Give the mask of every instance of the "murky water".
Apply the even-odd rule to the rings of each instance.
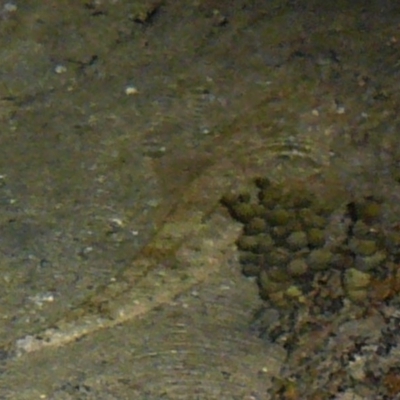
[[[142,384],[138,389],[139,374],[122,384],[114,357],[124,357],[124,368],[132,368],[132,347],[139,358],[147,343],[165,342],[172,327],[163,320],[162,313],[169,314],[178,295],[198,291],[199,295],[192,312],[201,332],[206,331],[203,306],[212,299],[207,287],[229,286],[224,279],[247,288],[249,295],[230,294],[220,298],[223,305],[236,300],[244,322],[259,305],[255,286],[227,268],[226,253],[234,254],[233,244],[239,229],[217,204],[222,193],[246,185],[255,175],[264,174],[292,186],[304,182],[315,190],[350,195],[361,192],[378,191],[391,201],[395,200],[398,175],[396,136],[398,99],[395,80],[397,44],[393,10],[377,3],[364,10],[344,2],[333,9],[316,2],[309,5],[268,3],[249,5],[239,1],[227,6],[207,1],[185,7],[167,2],[142,4],[139,11],[127,2],[69,7],[62,3],[50,11],[38,3],[8,11],[4,2],[3,31],[16,40],[11,45],[3,35],[3,59],[7,61],[3,79],[1,124],[2,272],[2,343],[10,352],[1,384],[13,399],[25,367],[43,363],[43,380],[35,386],[32,375],[17,398],[108,398],[129,398],[129,393],[161,396],[160,386],[172,381],[167,372],[157,385],[152,363],[145,380],[154,383],[158,390]],[[259,364],[254,354],[231,381],[240,380],[244,395],[257,397],[270,378],[259,381],[255,377],[266,368],[263,356]],[[219,354],[215,343],[215,362],[233,376],[237,363],[249,349],[236,352],[233,338],[232,349]],[[260,353],[262,344],[241,327],[212,326],[236,332]],[[215,378],[215,385],[199,394],[199,398],[222,398],[222,379]],[[165,398],[194,398],[189,392],[202,387],[197,383]],[[47,367],[65,356],[65,366],[52,374]],[[257,366],[248,381],[238,377],[252,363]],[[188,351],[199,338],[191,330],[186,338]],[[126,356],[118,355],[118,340],[126,345]],[[113,373],[98,367],[103,356]],[[185,360],[171,357],[171,365],[184,365]],[[233,325],[236,306],[227,309]],[[96,384],[90,380],[98,375],[105,381]],[[225,366],[222,361],[230,352],[232,359]],[[163,348],[154,346],[153,354],[163,353]],[[92,349],[79,361],[85,346]],[[68,373],[76,364],[80,373]],[[162,361],[163,369],[168,372],[168,362]],[[107,392],[111,381],[116,387]]]

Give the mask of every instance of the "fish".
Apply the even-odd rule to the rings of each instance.
[[[214,134],[202,148],[184,156],[193,167],[185,170],[180,162],[170,163],[169,170],[163,165],[153,165],[162,180],[162,174],[181,174],[178,187],[169,188],[171,195],[162,203],[155,233],[128,266],[106,286],[99,287],[94,294],[46,329],[32,333],[7,343],[0,345],[0,359],[4,361],[21,357],[25,354],[40,351],[46,348],[64,346],[101,329],[109,329],[141,316],[162,305],[170,302],[180,294],[205,281],[218,271],[227,249],[231,249],[240,231],[240,225],[234,222],[220,203],[221,197],[227,192],[248,186],[256,176],[267,175],[275,179],[286,179],[290,176],[299,176],[303,179],[320,173],[321,169],[329,164],[329,152],[326,144],[323,153],[318,145],[314,146],[300,134],[297,138],[291,133],[289,138],[273,121],[265,122],[273,110],[265,99],[259,106],[245,112]],[[300,165],[295,161],[300,159]]]

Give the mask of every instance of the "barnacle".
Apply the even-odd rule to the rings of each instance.
[[[231,209],[234,216],[237,220],[243,223],[245,223],[249,221],[255,216],[255,212],[254,208],[251,204],[239,202],[239,203],[234,204]]]
[[[361,202],[356,206],[357,217],[362,220],[367,222],[371,222],[376,219],[380,215],[381,211],[381,204],[374,200],[368,200]]]
[[[245,230],[246,234],[259,234],[263,233],[267,231],[267,225],[266,220],[260,217],[256,217],[252,219],[245,225]]]
[[[288,265],[287,268],[288,273],[293,277],[303,276],[304,275],[309,271],[309,267],[304,258],[293,259]]]
[[[231,193],[223,195],[220,201],[221,203],[229,209],[229,212],[239,201],[239,195]]]
[[[323,229],[317,228],[310,228],[307,233],[307,237],[309,246],[313,248],[320,247],[324,245],[325,243],[325,234]]]
[[[316,214],[312,208],[305,208],[298,210],[298,216],[299,220],[304,228],[325,228],[325,227],[327,223],[326,219],[322,216]]]
[[[266,210],[264,206],[260,204],[253,204],[253,212],[255,219],[256,217],[260,217],[264,219],[265,219],[266,214]]]
[[[356,238],[363,239],[367,238],[369,237],[371,233],[370,226],[365,223],[364,221],[360,220],[358,220],[354,225],[352,229],[353,233],[353,234]]]
[[[251,253],[253,252],[242,251],[240,254],[239,258],[242,268],[242,273],[246,276],[258,277],[260,270],[260,266],[262,262],[262,256],[257,254]]]
[[[284,245],[286,240],[286,239],[291,232],[291,226],[289,225],[285,225],[281,226],[277,226],[271,227],[270,231],[271,235],[274,239],[275,240],[277,245]]]
[[[276,282],[286,282],[291,280],[287,273],[285,268],[282,268],[278,266],[273,266],[266,269],[268,277],[273,281]]]
[[[323,249],[318,249],[312,250],[309,254],[307,258],[307,262],[311,269],[318,271],[320,270],[324,270],[329,268],[334,256],[332,252],[328,249],[322,248]]]
[[[263,296],[267,298],[272,293],[279,292],[283,290],[286,290],[289,285],[284,281],[279,282],[275,280],[271,279],[271,277],[265,269],[261,269],[259,277],[259,282],[261,290],[261,293],[265,295]]]
[[[277,202],[281,199],[282,195],[281,191],[279,189],[273,190],[267,189],[259,192],[258,197],[261,205],[262,205],[267,208],[270,208],[277,204]]]
[[[370,274],[360,271],[355,268],[349,268],[349,269],[345,271],[344,278],[344,285],[347,290],[355,290],[364,288],[368,287],[369,284],[371,280],[371,278]]]
[[[288,248],[292,250],[298,250],[303,248],[307,246],[308,242],[307,236],[305,232],[301,231],[295,231],[291,233],[290,234],[286,240]]]
[[[346,271],[344,277],[344,286],[346,294],[349,298],[351,300],[356,303],[366,301],[368,294],[368,287],[371,281],[371,276],[367,273],[360,271],[355,268],[351,268]]]
[[[355,264],[356,268],[362,271],[369,271],[383,265],[387,258],[387,255],[385,250],[381,250],[376,252],[370,256],[362,257],[364,256],[357,256],[355,259]]]
[[[243,235],[237,240],[237,245],[240,250],[249,251],[253,251],[257,249],[258,243],[257,237],[253,236]]]
[[[271,186],[271,182],[269,178],[265,177],[257,177],[254,181],[257,187],[262,190],[267,189],[269,189]]]
[[[270,251],[274,247],[275,243],[273,239],[270,234],[262,234],[257,236],[257,243],[256,252],[260,254],[264,254]]]
[[[243,192],[239,194],[237,201],[239,202],[246,203],[250,202],[251,198],[251,194],[248,192]]]
[[[376,252],[377,250],[377,246],[374,240],[360,239],[352,238],[354,239],[350,240],[349,247],[354,253],[363,256],[370,256]]]
[[[266,264],[270,266],[274,266],[285,267],[290,260],[290,252],[286,249],[282,247],[278,248],[273,249],[265,254],[265,260]]]
[[[331,202],[318,198],[303,187],[296,186],[293,190],[261,177],[254,180],[259,194],[252,197],[247,193],[237,195],[229,194],[220,201],[227,206],[232,216],[244,224],[243,233],[237,242],[243,273],[247,276],[257,276],[260,296],[280,308],[297,310],[299,306],[310,307],[310,312],[333,312],[342,306],[342,299],[346,298],[359,305],[369,301],[387,299],[395,292],[391,286],[389,290],[377,290],[384,285],[377,283],[390,281],[396,272],[400,275],[398,264],[400,257],[400,234],[397,229],[390,230],[382,228],[379,220],[382,207],[382,203],[370,197],[357,199],[349,199],[346,206],[345,198],[340,206],[333,206]],[[343,219],[351,222],[342,229],[332,229],[341,213]]]
[[[292,218],[292,214],[291,212],[279,206],[278,205],[275,209],[270,212],[267,216],[268,223],[272,225],[273,226],[280,226],[288,224],[291,218]]]

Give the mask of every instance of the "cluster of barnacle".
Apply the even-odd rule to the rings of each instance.
[[[342,306],[344,297],[357,304],[364,304],[388,299],[397,291],[400,274],[397,270],[398,255],[393,250],[400,241],[400,234],[395,231],[389,232],[380,225],[381,203],[370,197],[345,202],[339,207],[318,199],[311,193],[305,190],[286,191],[280,184],[272,184],[267,178],[256,178],[257,193],[256,198],[248,193],[226,195],[221,200],[234,218],[244,224],[242,233],[237,241],[243,273],[248,276],[255,276],[258,280],[261,297],[280,307],[308,306],[315,312],[333,312]]]

